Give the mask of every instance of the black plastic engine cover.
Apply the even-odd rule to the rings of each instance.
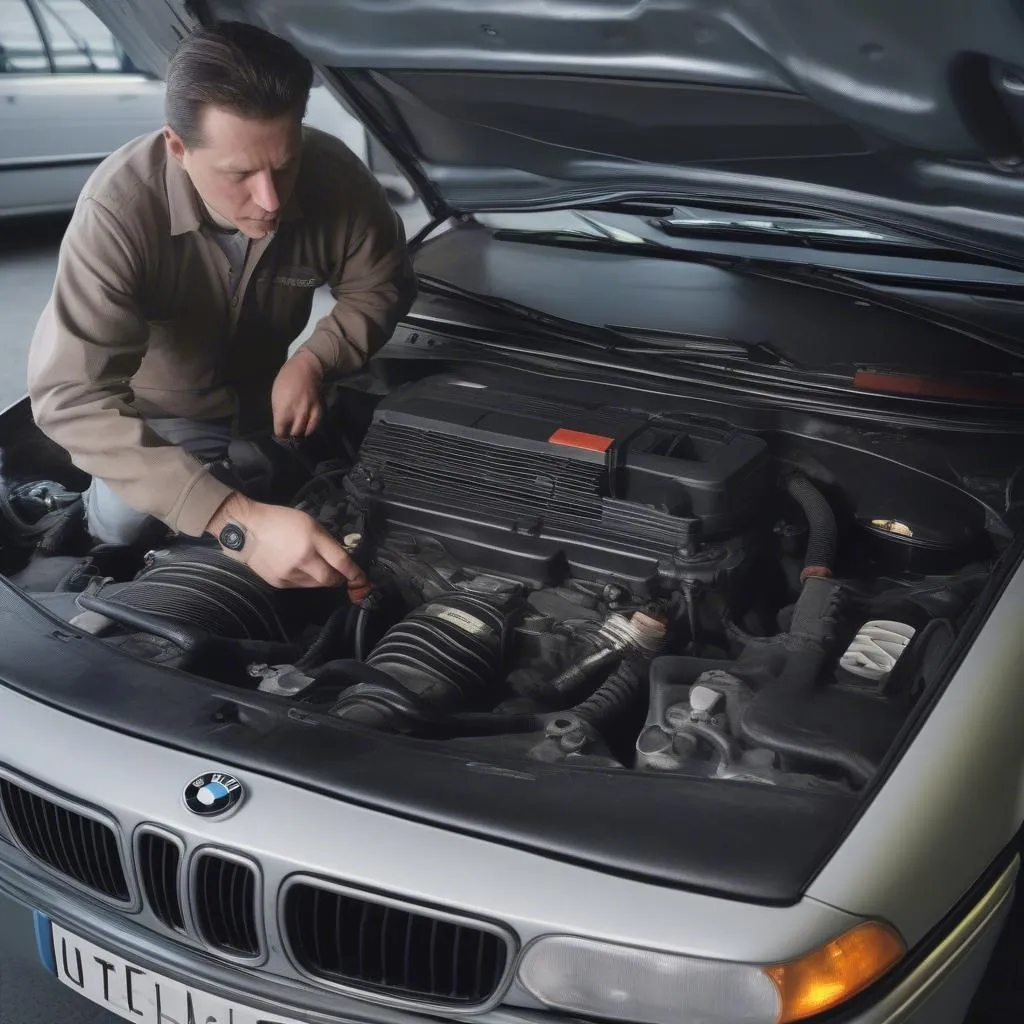
[[[361,447],[352,482],[381,511],[387,523],[440,537],[470,562],[523,575],[523,558],[533,579],[550,580],[570,565],[575,575],[619,575],[634,580],[651,578],[659,563],[685,544],[695,517],[705,538],[741,532],[760,505],[769,485],[769,455],[762,439],[708,421],[659,418],[615,407],[590,407],[487,386],[447,374],[405,386],[381,401]]]

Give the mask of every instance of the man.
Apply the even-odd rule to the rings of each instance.
[[[257,28],[232,24],[198,31],[181,42],[168,64],[165,126],[161,132],[135,140],[103,162],[83,190],[61,248],[54,290],[37,326],[29,356],[29,389],[36,422],[94,480],[86,497],[89,532],[99,542],[130,544],[155,517],[182,535],[217,537],[226,550],[275,587],[347,586],[356,600],[366,593],[366,579],[339,544],[309,516],[297,510],[249,500],[210,470],[226,454],[232,437],[270,427],[280,437],[302,437],[314,431],[322,413],[320,389],[326,375],[355,371],[388,339],[416,292],[401,223],[373,176],[339,140],[301,125],[314,75],[310,63],[288,44]],[[314,289],[328,283],[337,304],[290,359],[287,350],[309,320]]]

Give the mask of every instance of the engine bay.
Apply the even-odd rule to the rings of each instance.
[[[234,470],[256,494],[305,510],[337,538],[368,573],[374,590],[360,607],[336,591],[275,591],[212,543],[165,535],[135,551],[81,545],[81,493],[58,482],[4,477],[2,504],[9,577],[53,613],[134,657],[242,688],[353,728],[407,737],[461,755],[851,793],[866,787],[936,675],[991,573],[999,545],[977,500],[866,450],[823,461],[807,443],[677,403],[655,411],[637,404],[568,400],[481,374],[442,373],[379,393],[343,391],[313,454],[266,439],[233,448]]]

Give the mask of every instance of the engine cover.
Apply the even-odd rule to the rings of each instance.
[[[615,407],[594,407],[503,390],[454,376],[441,376],[404,386],[380,401],[350,480],[384,525],[435,536],[468,563],[521,576],[526,563],[533,579],[547,583],[567,573],[585,577],[616,575],[635,581],[649,578],[661,562],[690,541],[697,530],[705,538],[720,538],[741,532],[757,510],[769,486],[769,456],[763,440],[710,421],[672,416],[655,417]]]

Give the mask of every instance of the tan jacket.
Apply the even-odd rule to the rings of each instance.
[[[167,151],[159,133],[132,141],[102,163],[85,186],[62,244],[54,289],[35,331],[29,357],[29,389],[35,421],[85,471],[106,481],[130,506],[155,516],[179,532],[198,537],[229,491],[196,458],[160,439],[144,422],[141,415],[231,421],[240,433],[271,425],[270,389],[290,345],[308,323],[315,289],[326,282],[337,302],[304,345],[331,374],[355,370],[385,343],[414,299],[415,285],[402,225],[373,176],[341,141],[307,127],[298,182],[274,236],[252,243],[234,300],[230,298],[229,260],[214,238],[190,179]]]

